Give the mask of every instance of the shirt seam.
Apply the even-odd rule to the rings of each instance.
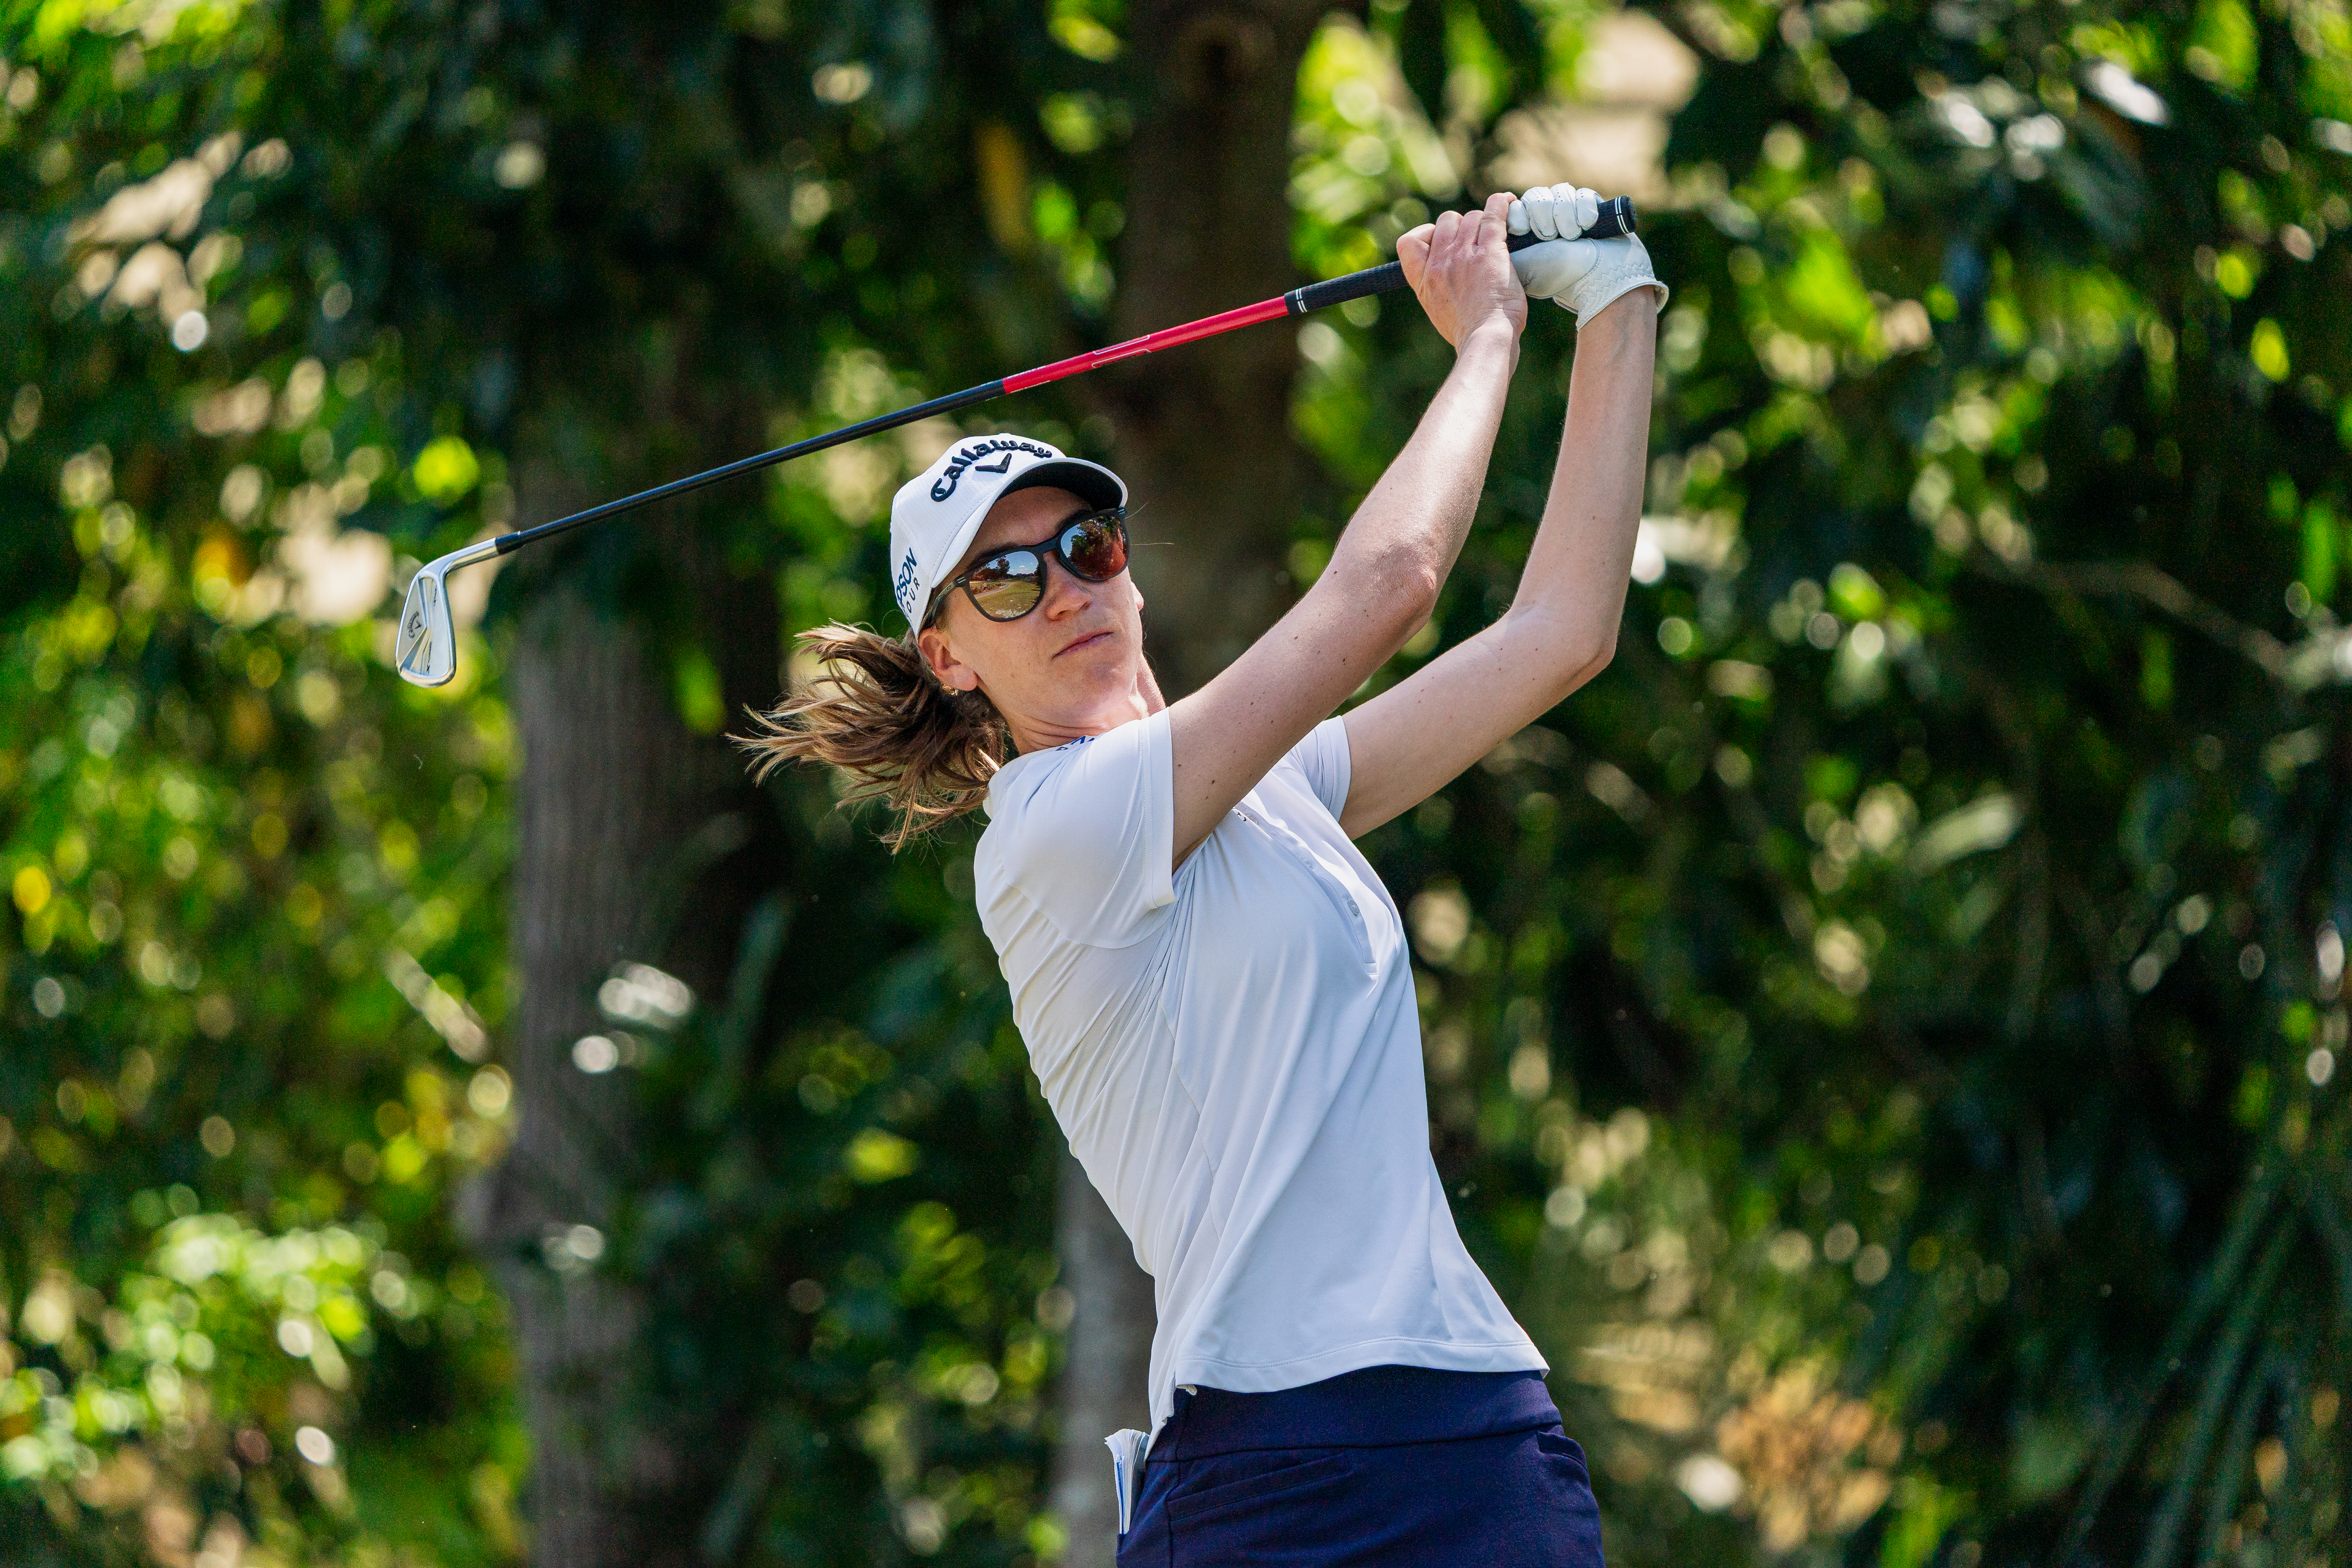
[[[1026,892],[1017,879],[1008,874],[1003,882],[1004,889],[1019,897],[1024,904],[1044,920],[1060,940],[1079,947],[1106,952],[1118,952],[1139,945],[1148,936],[1139,934],[1134,941],[1122,943],[1091,942],[1076,936],[1065,930],[1046,907]],[[1178,900],[1175,883],[1184,868],[1171,865],[1167,877],[1168,901],[1144,910],[1137,919],[1136,925],[1175,907]],[[1024,753],[999,769],[995,777],[1002,778],[1007,768],[1032,758],[1041,759],[1066,751],[1077,742],[1070,742],[1045,752]],[[989,826],[983,830],[983,839],[1007,820],[997,816],[992,807],[989,812]],[[1023,802],[1022,815],[1025,815],[1029,801],[1043,785],[1043,779],[1030,787]],[[1172,760],[1171,754],[1171,858],[1173,830]],[[1132,722],[1149,723],[1157,714]],[[990,795],[992,804],[995,788],[992,778]],[[1001,850],[998,856],[1000,862],[1005,858]]]
[[[1222,1167],[1214,1151],[1197,1133],[1204,1114],[1201,1099],[1192,1089],[1183,1073],[1180,1043],[1181,1034],[1177,1019],[1168,1011],[1171,987],[1163,973],[1151,1002],[1154,1015],[1165,1034],[1170,1076],[1185,1097],[1194,1114],[1195,1142],[1201,1149],[1213,1178]],[[1164,952],[1159,958],[1162,966],[1171,961]],[[1169,910],[1176,907],[1172,899]]]
[[[1340,765],[1349,775],[1341,780],[1340,799],[1337,805],[1325,799],[1311,775],[1307,779],[1310,793],[1326,810],[1335,824],[1339,823],[1352,783],[1352,756],[1349,751],[1345,724],[1345,714],[1333,716],[1317,726],[1310,737],[1318,733],[1328,724],[1337,724],[1339,728],[1337,737]],[[1318,742],[1328,750],[1328,742]]]

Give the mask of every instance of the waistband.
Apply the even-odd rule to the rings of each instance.
[[[1238,1393],[1202,1387],[1190,1394],[1179,1389],[1173,1414],[1150,1447],[1149,1464],[1258,1449],[1335,1447],[1380,1447],[1490,1436],[1556,1425],[1561,1418],[1539,1372],[1473,1373],[1395,1365],[1369,1367],[1298,1387],[1267,1393]]]

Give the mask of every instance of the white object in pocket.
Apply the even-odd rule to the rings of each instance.
[[[1150,1445],[1150,1434],[1131,1428],[1110,1434],[1105,1440],[1112,1458],[1118,1512],[1118,1534],[1122,1537],[1129,1531],[1134,1506],[1139,1493],[1145,1454]]]

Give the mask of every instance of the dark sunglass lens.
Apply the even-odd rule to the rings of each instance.
[[[1043,560],[1032,551],[1022,550],[990,558],[974,567],[967,577],[967,588],[974,604],[985,616],[997,620],[1013,620],[1031,611],[1042,597]]]
[[[1127,567],[1127,547],[1123,530],[1115,520],[1092,517],[1066,531],[1058,542],[1065,561],[1075,574],[1094,582],[1105,582]]]

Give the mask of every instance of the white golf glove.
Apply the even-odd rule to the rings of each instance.
[[[1654,287],[1661,310],[1670,291],[1656,277],[1644,247],[1636,235],[1597,240],[1578,237],[1597,219],[1599,198],[1594,191],[1561,184],[1531,188],[1509,205],[1507,226],[1513,236],[1532,234],[1548,242],[1528,247],[1511,255],[1515,270],[1529,298],[1551,300],[1574,313],[1580,327],[1597,312],[1636,287]]]

